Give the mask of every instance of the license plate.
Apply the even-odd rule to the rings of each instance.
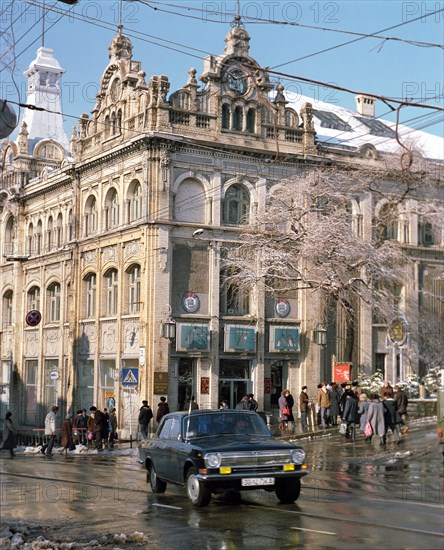
[[[243,478],[241,482],[241,485],[245,487],[250,486],[274,485],[275,483],[275,478],[269,477],[265,478]]]

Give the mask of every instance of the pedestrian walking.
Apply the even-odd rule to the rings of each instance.
[[[287,427],[287,423],[289,412],[290,412],[288,407],[287,400],[284,394],[284,392],[282,392],[280,398],[279,396],[278,402],[280,414],[279,419],[280,421],[279,428],[281,431],[286,429]]]
[[[252,411],[256,412],[258,408],[258,403],[254,398],[254,394],[250,393],[252,394],[248,394],[249,399],[248,402],[248,410],[252,410]]]
[[[312,425],[311,424],[311,406],[307,391],[307,386],[303,386],[300,393],[299,398],[299,407],[301,415],[301,426],[303,430],[308,429],[308,424]]]
[[[167,402],[166,397],[162,396],[161,398],[160,396],[160,402],[158,403],[158,407],[157,411],[156,418],[157,423],[160,423],[162,417],[169,413],[169,406]]]
[[[388,380],[384,380],[383,385],[380,389],[380,395],[384,400],[384,394],[390,395],[390,397],[393,397],[394,391],[393,393],[393,389]]]
[[[114,442],[116,438],[117,432],[117,422],[116,409],[114,406],[110,411],[108,421],[108,445],[110,449],[114,449]]]
[[[45,420],[45,436],[49,436],[49,441],[41,447],[42,454],[51,455],[54,446],[56,434],[56,418],[59,408],[58,406],[53,406],[50,412],[46,415]]]
[[[331,389],[329,394],[330,398],[329,418],[331,425],[336,426],[337,424],[337,418],[340,414],[339,403],[340,398],[336,383],[332,382]]]
[[[327,383],[323,382],[318,392],[317,397],[317,402],[319,407],[320,415],[321,426],[324,430],[327,426],[329,421],[329,411],[331,402],[330,399],[330,393],[327,387]]]
[[[401,433],[406,433],[409,429],[407,425],[408,417],[407,411],[408,407],[408,397],[406,393],[397,385],[395,385],[394,390],[394,399],[396,403],[398,412],[401,417],[402,421],[400,427]]]
[[[67,451],[70,450],[72,443],[72,436],[73,426],[71,420],[71,416],[68,412],[62,424],[61,429],[61,446],[64,450],[65,455],[67,455]]]
[[[363,434],[365,431],[365,427],[367,423],[367,417],[369,405],[368,399],[366,394],[365,393],[361,393],[359,397],[358,406],[358,412],[359,418],[360,430]]]
[[[148,404],[148,401],[144,400],[142,402],[142,406],[139,410],[138,422],[139,424],[139,431],[145,440],[148,436],[148,429],[150,421],[153,417],[153,413],[151,408]]]
[[[294,399],[289,389],[284,390],[284,396],[286,400],[289,413],[287,416],[287,424],[288,426],[288,422],[294,422],[293,408],[294,406]]]
[[[236,404],[235,410],[248,410],[248,403],[249,399],[248,395],[245,395],[237,405]]]
[[[374,435],[379,436],[380,440],[380,445],[384,445],[385,426],[384,413],[384,408],[382,402],[381,402],[377,393],[373,393],[375,394],[371,394],[370,399],[369,405],[367,413],[367,421],[370,425],[372,430],[372,434],[366,437],[366,441],[371,442]]]
[[[346,390],[346,396],[343,415],[343,419],[347,424],[346,438],[350,439],[354,442],[356,438],[355,428],[356,424],[357,416],[357,403],[355,393],[351,390]]]
[[[94,448],[98,451],[103,451],[103,446],[102,442],[104,437],[103,434],[107,432],[107,427],[106,418],[103,412],[93,405],[90,409],[91,415],[93,419],[92,425],[92,429],[94,436]]]
[[[88,429],[88,417],[86,409],[81,409],[81,415],[77,416],[75,429],[77,429],[78,433],[78,441],[80,444],[87,445],[88,443],[87,433]]]
[[[385,425],[384,444],[386,444],[386,439],[389,428],[391,430],[395,440],[397,444],[401,443],[400,431],[399,429],[402,422],[402,419],[398,412],[396,403],[390,392],[385,392],[383,399],[384,415]]]
[[[12,416],[12,412],[8,411],[5,416],[4,424],[3,437],[2,446],[1,444],[0,450],[9,450],[11,457],[15,455],[14,450],[17,446],[17,431],[13,425]]]

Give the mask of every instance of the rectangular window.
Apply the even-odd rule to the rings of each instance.
[[[129,313],[140,313],[140,267],[136,266],[132,270],[129,274]]]
[[[115,387],[115,360],[102,360],[100,363],[99,392],[99,406],[103,408],[103,407],[107,407],[107,401],[110,396],[114,395]]]
[[[384,353],[375,353],[375,370],[377,371],[381,371],[383,375],[384,379],[385,378],[386,358],[386,354]]]
[[[49,290],[49,322],[56,322],[60,321],[60,308],[61,304],[60,285],[54,284]]]
[[[107,304],[106,315],[110,316],[117,314],[118,294],[118,275],[117,271],[113,270],[108,274],[107,279]]]
[[[55,373],[59,373],[59,364],[58,359],[45,359],[45,378],[44,382],[45,386],[45,394],[44,401],[48,412],[52,406],[57,404],[57,385],[59,378],[55,378]]]
[[[5,414],[11,409],[10,400],[10,381],[11,365],[11,361],[7,360],[3,360],[1,363],[0,379],[0,383],[3,388],[3,392],[0,399],[0,414],[2,419],[5,418]]]
[[[35,287],[29,291],[28,296],[28,311],[35,310],[40,310],[40,289],[39,289]]]
[[[37,413],[37,405],[38,401],[37,396],[38,366],[38,360],[26,360],[25,367],[25,383],[26,387],[25,404],[25,424],[36,426],[38,422]]]
[[[79,362],[78,367],[78,408],[86,408],[88,412],[90,407],[95,405],[94,390],[94,360],[85,360]]]
[[[86,318],[95,317],[96,307],[96,275],[92,273],[88,278],[86,282],[86,294],[87,292],[86,301]]]

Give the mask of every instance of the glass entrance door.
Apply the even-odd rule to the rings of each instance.
[[[235,408],[244,396],[251,391],[250,370],[250,360],[229,360],[221,360],[220,364],[219,393],[219,403],[223,400],[227,401],[230,408]]]

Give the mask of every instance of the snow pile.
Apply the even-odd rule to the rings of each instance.
[[[59,539],[51,540],[41,535],[36,536],[31,533],[31,528],[21,521],[13,524],[0,527],[0,548],[4,549],[19,550],[70,550],[91,549],[112,548],[116,550],[119,548],[132,548],[149,544],[149,537],[142,532],[135,531],[130,534],[115,534],[105,535],[97,539],[93,539],[87,542],[64,542]]]

